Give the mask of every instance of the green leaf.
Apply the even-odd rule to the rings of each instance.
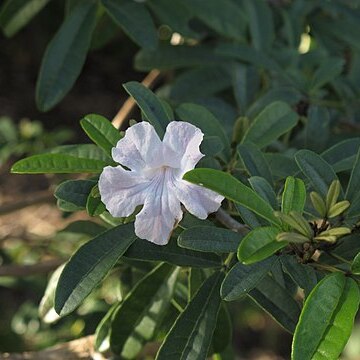
[[[358,253],[355,257],[351,265],[351,271],[354,275],[355,274],[359,275],[360,273],[360,253]]]
[[[150,14],[145,5],[131,0],[100,0],[108,13],[130,38],[141,47],[149,49],[156,49],[158,41],[157,30]]]
[[[10,172],[22,174],[28,173],[32,174],[49,173],[100,173],[108,163],[100,160],[81,158],[65,154],[44,154],[40,155],[36,155],[20,160],[14,164]]]
[[[161,261],[180,266],[200,267],[207,268],[216,268],[221,266],[221,258],[214,254],[209,254],[185,249],[178,246],[176,241],[172,240],[166,246],[159,246],[141,239],[137,239],[128,250],[125,254],[125,257],[132,259],[151,261]]]
[[[303,213],[304,208],[306,200],[306,190],[304,182],[300,179],[289,176],[286,180],[282,196],[282,206],[281,208],[283,213],[287,214],[291,211],[295,211],[301,214]]]
[[[0,26],[7,37],[11,37],[14,35],[31,21],[34,16],[41,11],[50,0],[8,0],[3,6],[0,15]]]
[[[101,198],[98,187],[97,183],[91,190],[87,198],[86,205],[86,209],[89,215],[92,216],[96,216],[100,215],[106,211],[106,206],[102,203]]]
[[[359,305],[360,295],[358,286],[354,280],[350,278],[346,278],[342,273],[334,273],[325,277],[313,290],[304,305],[299,322],[296,328],[293,340],[292,355],[292,360],[332,360],[338,358],[346,343],[351,333],[355,316],[358,310]]]
[[[188,122],[198,127],[203,131],[206,136],[216,136],[220,138],[226,150],[229,151],[230,145],[229,140],[225,133],[224,129],[221,125],[218,119],[208,110],[205,107],[195,104],[186,103],[179,106],[176,110],[176,114],[180,119]]]
[[[355,138],[347,139],[337,143],[325,151],[321,154],[322,158],[331,165],[336,172],[344,171],[352,169],[355,161],[358,150],[360,146],[360,138],[359,137]]]
[[[300,313],[300,308],[298,304],[289,293],[289,292],[274,280],[271,276],[267,275],[250,293],[249,296],[275,320],[285,329],[291,333],[294,332]]]
[[[51,149],[50,153],[55,154],[64,154],[76,157],[82,159],[91,159],[100,160],[107,163],[109,165],[113,165],[115,164],[111,158],[101,149],[97,146],[93,144],[77,144],[75,145],[64,145],[55,147]]]
[[[196,16],[208,26],[220,34],[233,39],[243,40],[244,36],[245,19],[241,8],[235,3],[230,0],[223,0],[220,2],[217,0],[208,0],[205,7],[202,0],[184,0],[185,4],[191,11]]]
[[[143,113],[145,117],[154,127],[159,136],[162,138],[165,132],[166,127],[171,120],[164,108],[162,104],[155,94],[150,90],[138,82],[133,81],[127,83],[123,85],[125,89],[134,99]]]
[[[308,110],[307,119],[305,130],[305,148],[313,151],[317,153],[323,151],[326,144],[330,136],[330,116],[329,112],[327,108],[313,105],[311,105]]]
[[[195,169],[186,173],[183,178],[188,181],[208,188],[224,196],[229,199],[242,205],[275,225],[279,225],[279,220],[274,216],[273,211],[274,211],[268,203],[251,189],[229,174],[218,170],[208,169],[199,169]]]
[[[248,179],[248,180],[253,190],[272,206],[272,208],[277,209],[278,207],[278,203],[276,195],[273,188],[272,187],[267,180],[262,177],[257,176],[253,176]]]
[[[315,270],[311,266],[302,264],[298,262],[294,256],[288,255],[283,255],[279,258],[281,262],[291,277],[298,286],[304,290],[306,296],[308,296],[317,283],[317,278]]]
[[[200,150],[204,155],[209,156],[214,156],[220,153],[224,148],[224,146],[221,140],[218,136],[205,136],[200,146]]]
[[[243,143],[252,142],[260,148],[262,148],[270,144],[282,135],[286,133],[296,125],[298,120],[298,116],[285,102],[277,101],[267,106],[252,122],[248,130],[245,134],[243,139]]]
[[[224,62],[224,58],[215,54],[214,48],[206,45],[189,46],[185,45],[174,46],[170,45],[161,45],[155,51],[142,50],[138,52],[135,58],[135,69],[139,71],[150,71],[155,68],[161,70],[177,69],[186,67],[201,66],[205,64],[209,65],[222,65]]]
[[[84,117],[80,122],[83,129],[89,137],[94,143],[100,147],[110,156],[113,147],[115,147],[117,143],[121,138],[120,132],[113,126],[109,120],[102,116],[94,114],[91,114]]]
[[[219,294],[220,286],[224,276],[223,272],[216,272],[205,281],[195,296],[178,318],[174,325],[166,337],[156,357],[156,360],[166,360],[170,359],[185,360],[205,360],[207,356],[211,342],[212,337],[216,324],[218,314],[221,303],[221,299]]]
[[[267,258],[276,252],[284,247],[289,243],[280,241],[280,242],[276,240],[276,236],[280,233],[280,229],[275,227],[261,227],[253,230],[246,235],[241,242],[237,254],[238,258],[242,263],[246,264],[250,264]]]
[[[114,353],[126,359],[133,359],[141,350],[144,343],[152,339],[156,333],[169,305],[173,295],[176,281],[179,272],[179,268],[175,269],[171,266],[167,264],[161,264],[144,277],[127,296],[119,308],[117,308],[113,315],[110,336],[110,345]]]
[[[299,167],[302,172],[307,178],[317,192],[325,198],[330,185],[333,181],[338,179],[332,167],[319,155],[309,150],[299,150],[295,155],[295,159]]]
[[[296,163],[293,156],[289,156],[282,153],[265,153],[265,158],[271,170],[274,177],[278,180],[283,179],[290,175],[295,175],[299,171]]]
[[[181,247],[198,251],[221,253],[235,252],[237,250],[239,243],[242,239],[242,235],[233,231],[221,228],[210,226],[197,226],[183,231],[179,236],[178,243]]]
[[[268,4],[262,0],[253,0],[244,2],[245,7],[247,12],[249,23],[250,32],[252,43],[255,49],[262,51],[267,51],[271,49],[274,38],[274,25],[272,16],[272,12]]]
[[[349,182],[347,188],[346,192],[345,197],[348,201],[349,200],[351,204],[353,202],[359,198],[360,178],[360,148],[359,148],[355,161],[351,174]]]
[[[61,183],[55,190],[54,195],[57,199],[63,202],[68,203],[75,208],[72,210],[63,209],[66,211],[73,211],[82,210],[86,208],[87,199],[92,189],[95,185],[97,181],[89,180],[68,180]]]
[[[245,265],[241,263],[236,263],[231,269],[226,276],[221,286],[221,296],[224,300],[229,301],[233,301],[241,298],[248,294],[251,290],[255,288],[258,284],[266,275],[271,269],[275,261],[277,261],[276,257],[272,257],[263,261],[253,264],[249,265]]]
[[[230,314],[225,303],[222,303],[220,307],[219,314],[218,314],[216,326],[214,331],[212,339],[211,350],[215,353],[219,353],[225,350],[231,343],[233,330],[232,325]]]
[[[133,224],[127,224],[118,226],[101,234],[88,242],[79,248],[66,265],[60,277],[55,296],[55,310],[61,316],[68,314],[78,307],[81,303],[108,273],[127,249],[135,240]]]
[[[246,142],[248,143],[238,145],[237,149],[240,156],[248,172],[252,176],[259,176],[265,178],[271,185],[273,181],[271,171],[265,158],[262,152],[258,148],[257,146],[250,142]]]
[[[310,91],[313,92],[325,85],[335,78],[340,75],[344,67],[345,60],[341,58],[329,58],[322,62],[318,69],[317,69],[312,77],[311,82],[309,86]]]
[[[78,77],[85,62],[87,52],[90,46],[92,34],[95,27],[96,21],[97,1],[89,0],[81,3],[73,10],[65,20],[56,34],[49,44],[44,55],[36,87],[36,101],[38,108],[42,111],[48,111],[61,101],[73,85]]]

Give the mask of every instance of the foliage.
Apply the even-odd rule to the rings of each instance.
[[[200,1],[160,0],[137,2],[131,0],[67,1],[67,13],[62,24],[46,49],[37,83],[37,103],[40,110],[47,111],[61,101],[79,76],[98,24],[103,19],[120,27],[141,48],[135,58],[135,68],[140,71],[158,70],[171,75],[155,93],[136,82],[125,83],[124,88],[135,99],[144,120],[152,124],[161,138],[164,134],[166,125],[173,120],[187,121],[201,129],[205,136],[202,150],[205,155],[198,168],[186,173],[183,179],[221,194],[227,199],[222,204],[227,216],[210,216],[208,220],[198,220],[187,214],[173,232],[169,244],[161,247],[135,237],[132,223],[137,212],[127,218],[112,218],[101,201],[97,187],[98,176],[105,166],[114,166],[110,150],[121,137],[110,121],[99,115],[86,115],[80,124],[94,144],[64,146],[20,160],[12,166],[12,173],[87,173],[89,178],[63,182],[55,192],[60,208],[69,211],[86,210],[90,216],[98,215],[103,222],[95,237],[80,247],[66,264],[52,293],[55,311],[62,316],[76,309],[113,268],[124,267],[132,271],[141,269],[143,278],[119,301],[114,304],[97,329],[97,346],[107,351],[107,342],[114,353],[128,359],[135,358],[145,342],[156,339],[162,341],[156,359],[205,359],[214,352],[219,359],[227,359],[224,350],[230,341],[219,348],[216,334],[226,333],[229,325],[222,309],[231,301],[251,298],[289,332],[293,334],[292,359],[338,359],[349,337],[360,302],[359,284],[360,162],[359,116],[360,44],[356,34],[359,27],[360,5],[359,1],[273,1],[253,0]],[[0,25],[6,35],[11,36],[29,21],[41,7],[28,11],[26,2],[7,0],[0,14]],[[166,26],[170,36],[157,39],[157,29]]]

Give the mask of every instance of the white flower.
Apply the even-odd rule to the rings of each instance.
[[[182,179],[183,175],[194,167],[203,156],[199,149],[203,136],[201,130],[187,122],[173,121],[167,127],[163,142],[157,135],[152,125],[146,122],[135,124],[126,131],[125,135],[112,150],[112,159],[131,170],[125,170],[122,166],[112,167],[108,166],[104,168],[99,180],[99,187],[101,198],[110,214],[115,217],[126,217],[132,214],[138,205],[144,205],[141,211],[136,215],[135,226],[135,232],[138,237],[160,245],[167,244],[173,229],[182,218],[181,203],[192,214],[201,219],[207,218],[208,214],[216,211],[220,207],[223,197],[212,191],[190,183]]]

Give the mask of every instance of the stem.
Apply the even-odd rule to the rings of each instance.
[[[342,270],[332,266],[324,264],[316,263],[310,263],[308,264],[316,267],[320,269],[332,272],[340,272],[344,273],[346,272]]]
[[[351,261],[347,260],[340,256],[329,252],[326,252],[326,254],[335,259],[340,261],[341,262],[351,265],[352,263]]]
[[[246,234],[249,230],[247,226],[244,224],[242,224],[237,221],[228,214],[224,209],[220,208],[216,213],[216,219],[222,224],[228,228],[234,231],[242,234]]]

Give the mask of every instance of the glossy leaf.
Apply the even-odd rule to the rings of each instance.
[[[264,178],[271,184],[273,181],[271,171],[265,158],[263,154],[254,144],[248,142],[244,144],[240,144],[237,148],[239,154],[248,172],[252,176],[259,176]]]
[[[157,30],[150,14],[147,8],[144,4],[129,0],[100,0],[108,13],[130,38],[136,42],[140,46],[144,48],[152,49],[156,48],[158,40],[157,37]]]
[[[294,332],[300,313],[300,308],[298,304],[290,294],[270,276],[268,275],[250,292],[249,296],[275,320],[285,329],[291,333]]]
[[[346,343],[351,333],[354,321],[359,305],[360,295],[358,286],[354,280],[350,278],[346,278],[342,273],[334,273],[325,277],[314,289],[306,301],[301,314],[299,322],[296,328],[293,340],[292,355],[292,360],[318,360],[322,359],[331,360],[338,358]]]
[[[239,243],[242,239],[242,235],[233,231],[221,228],[215,227],[198,226],[183,231],[180,235],[178,239],[178,243],[181,247],[198,251],[221,253],[235,252],[237,250]]]
[[[38,108],[42,111],[48,111],[61,101],[74,84],[79,75],[84,64],[91,41],[92,33],[95,27],[96,21],[97,2],[93,0],[82,2],[78,4],[65,20],[56,34],[49,44],[43,58],[36,88],[36,101]]]
[[[7,37],[11,37],[14,35],[31,21],[33,17],[43,9],[50,0],[9,0],[5,2],[0,14],[0,26]]]
[[[107,274],[127,249],[135,240],[133,224],[121,225],[105,232],[99,235],[79,248],[66,265],[60,277],[55,296],[55,309],[58,314],[62,316],[68,314],[78,307],[81,303]]]
[[[286,180],[282,196],[282,212],[288,215],[290,211],[295,211],[301,214],[303,212],[306,200],[306,190],[304,182],[300,179],[289,176]]]
[[[99,115],[93,114],[89,114],[83,118],[80,122],[83,129],[89,137],[94,143],[100,147],[110,156],[113,147],[115,147],[117,143],[121,138],[120,132],[112,125],[110,121],[103,117]]]
[[[333,180],[338,180],[338,179],[332,167],[320,156],[313,152],[309,150],[299,150],[295,155],[295,159],[299,167],[308,180],[312,185],[315,190],[321,195],[325,197],[327,193],[329,187]]]
[[[182,248],[177,245],[176,241],[172,240],[166,246],[159,246],[141,239],[137,239],[128,250],[125,255],[126,258],[132,259],[152,261],[162,261],[181,266],[212,268],[220,267],[222,263],[220,257],[214,254],[209,254],[202,252],[194,251]]]
[[[172,298],[179,269],[175,269],[171,266],[167,264],[161,264],[143,278],[127,296],[119,307],[115,311],[112,318],[110,337],[110,345],[114,353],[126,359],[133,358],[141,351],[143,344],[147,341],[151,340],[156,333],[169,305]]]
[[[106,206],[102,203],[101,198],[98,187],[96,184],[91,190],[87,198],[86,205],[86,210],[90,216],[96,216],[100,215],[106,211]]]
[[[241,242],[237,254],[238,258],[242,263],[247,264],[251,264],[267,258],[273,254],[287,245],[287,242],[277,241],[276,238],[280,231],[280,229],[275,227],[261,227],[253,230],[246,235]]]
[[[181,314],[166,337],[156,357],[156,360],[166,360],[170,359],[187,360],[205,360],[207,356],[211,342],[212,337],[216,324],[218,314],[221,303],[220,293],[220,286],[224,276],[223,272],[217,272],[208,278],[203,284],[192,300]]]
[[[137,82],[133,81],[134,82],[129,82],[123,85],[125,89],[134,99],[143,113],[145,117],[154,127],[159,136],[161,137],[164,135],[166,127],[171,120],[168,115],[160,101],[153,92],[141,84]]]
[[[224,300],[229,301],[233,301],[241,298],[247,295],[251,290],[255,288],[258,284],[266,275],[271,269],[275,261],[277,261],[276,257],[272,257],[266,260],[253,264],[249,265],[245,265],[241,263],[236,263],[227,274],[221,286],[221,296]]]
[[[275,225],[279,224],[278,219],[273,214],[273,210],[270,205],[251,189],[229,174],[218,170],[208,169],[199,169],[195,169],[185,174],[183,178],[188,181],[208,188],[221,194],[230,200],[238,203],[262,217]]]
[[[268,145],[290,130],[297,124],[298,116],[286,103],[278,101],[271,104],[264,109],[252,122],[243,139],[243,143],[252,142],[260,148],[262,148]]]

